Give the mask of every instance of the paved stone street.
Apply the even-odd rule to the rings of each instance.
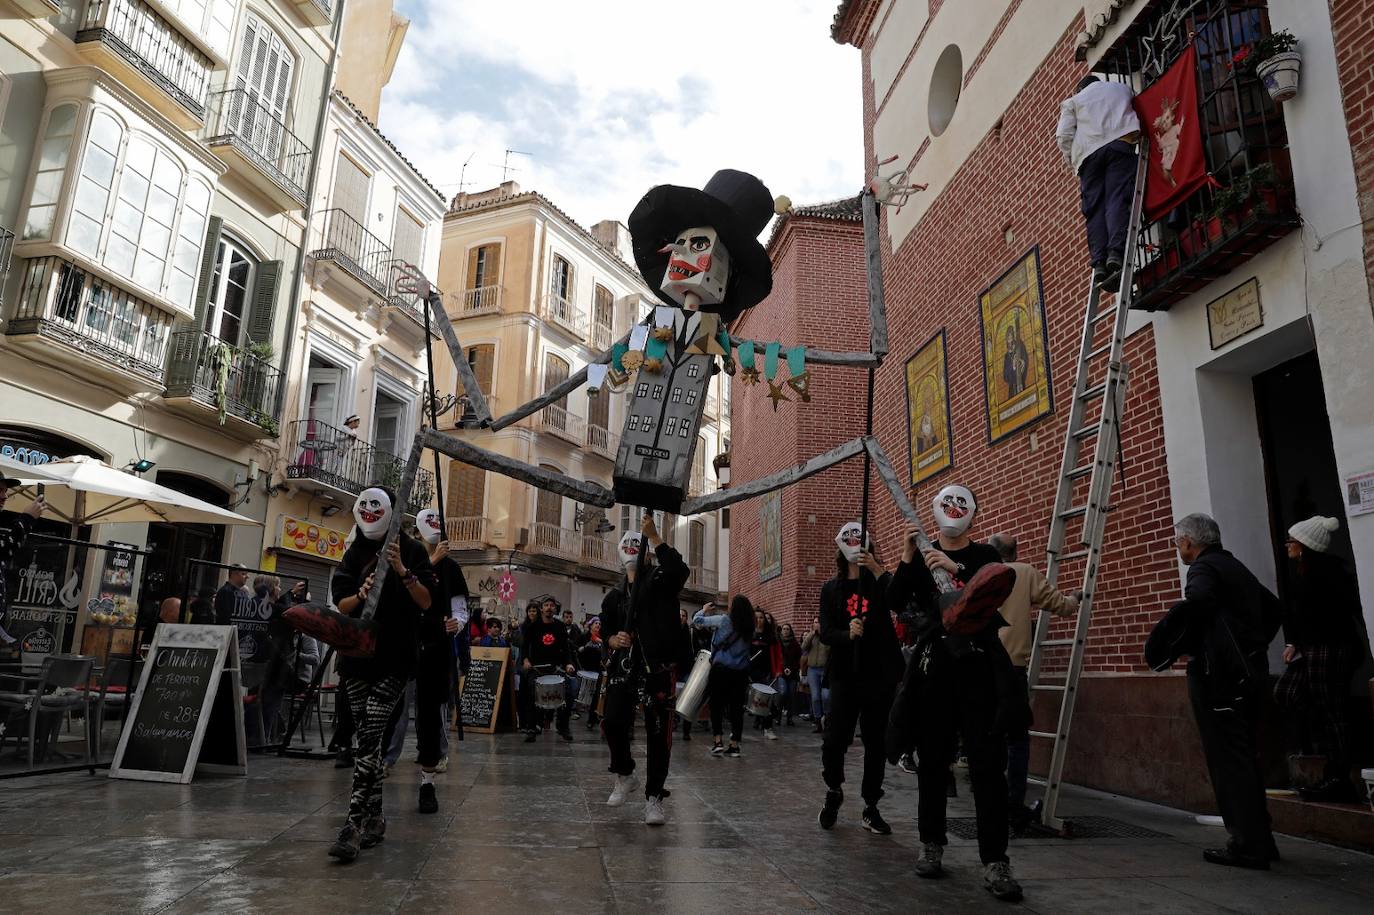
[[[719,912],[853,912],[993,911],[1005,908],[984,893],[973,840],[951,835],[946,880],[933,882],[914,877],[916,779],[890,767],[884,812],[895,828],[892,837],[877,838],[859,829],[857,797],[851,797],[834,832],[823,833],[814,822],[819,802],[819,740],[800,724],[769,744],[747,735],[743,759],[710,759],[706,737],[675,743],[668,826],[652,830],[641,824],[642,804],[605,808],[609,780],[602,746],[575,721],[577,742],[568,747],[549,736],[529,747],[516,736],[471,736],[458,746],[449,772],[439,777],[441,813],[423,817],[414,812],[417,776],[409,749],[387,786],[388,839],[351,865],[338,864],[324,854],[346,807],[348,774],[322,762],[251,757],[249,778],[199,778],[189,787],[121,781],[79,772],[0,782],[0,895],[6,910],[25,913],[126,911],[346,913],[421,912]],[[1222,833],[1176,810],[1076,791],[1066,803],[1069,814],[1111,818],[1142,834],[1138,837],[1014,840],[1010,856],[1027,893],[1022,909],[1039,912],[1369,912],[1374,905],[1374,858],[1305,841],[1279,838],[1283,861],[1268,875],[1220,869],[1202,862],[1200,849],[1222,841]],[[953,817],[971,817],[971,799],[961,774],[961,798],[951,803]]]

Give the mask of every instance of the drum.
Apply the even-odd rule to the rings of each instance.
[[[554,710],[562,707],[565,702],[565,678],[560,675],[545,675],[537,678],[534,683],[535,693],[535,703],[538,708],[546,710]]]
[[[593,671],[579,671],[577,679],[578,685],[578,690],[575,702],[578,708],[589,709],[595,701],[596,691],[600,677],[598,673]]]
[[[770,686],[758,682],[750,685],[746,707],[748,713],[757,717],[766,717],[772,714],[772,707],[778,692]]]
[[[676,700],[676,712],[683,718],[690,721],[696,719],[699,711],[706,699],[711,663],[711,652],[703,649],[697,653],[692,669],[684,683],[679,685]]]

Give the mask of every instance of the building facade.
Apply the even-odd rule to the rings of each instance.
[[[121,468],[141,459],[154,463],[145,478],[263,520],[264,500],[248,499],[254,469],[271,465],[281,430],[285,369],[296,310],[289,294],[305,254],[308,196],[335,53],[336,12],[330,0],[176,0],[152,5],[139,0],[7,1],[0,31],[0,120],[9,164],[0,180],[4,377],[0,382],[0,448],[34,462],[86,453]],[[101,525],[82,535],[147,548],[140,606],[183,592],[189,560],[259,564],[263,535],[255,526]],[[78,646],[82,618],[72,613],[57,650]]]
[[[627,229],[609,219],[585,230],[545,197],[507,182],[492,190],[455,196],[444,222],[440,279],[448,311],[494,417],[499,416],[556,386],[617,340],[655,304],[632,262]],[[601,513],[503,476],[447,459],[443,477],[444,505],[449,537],[486,604],[506,616],[517,608],[512,604],[496,607],[496,584],[505,568],[514,570],[518,590],[515,605],[542,593],[551,593],[578,618],[599,611],[602,595],[620,576],[615,546],[624,529],[639,526],[636,511],[626,505]],[[607,388],[592,396],[585,387],[498,432],[459,428],[466,412],[455,370],[450,366],[449,382],[439,390],[455,392],[461,403],[438,426],[489,450],[609,487],[625,416],[625,398]],[[725,586],[729,549],[716,514],[663,520],[662,530],[693,569],[683,604],[707,599]],[[728,387],[721,373],[709,389],[691,476],[693,495],[713,488],[712,460],[728,448]]]
[[[773,266],[773,292],[736,321],[731,332],[741,339],[778,339],[784,346],[803,345],[824,349],[862,351],[870,347],[867,321],[839,320],[841,315],[864,315],[868,306],[862,221],[857,197],[819,205],[795,207],[774,224],[767,247]],[[821,584],[835,574],[835,536],[844,523],[861,517],[863,461],[853,459],[769,496],[747,500],[732,507],[730,537],[742,547],[732,551],[731,582],[737,591],[802,633],[809,631],[818,609]],[[811,403],[800,403],[796,397],[774,410],[763,383],[736,390],[731,406],[734,434],[731,444],[730,483],[735,486],[793,466],[863,433],[866,413],[867,373],[865,369],[809,365]],[[896,538],[879,545],[879,555],[891,557]],[[872,494],[874,507],[886,498],[876,488]]]
[[[1357,15],[1334,24],[1325,5],[1283,0],[998,3],[979,5],[851,0],[839,6],[831,34],[862,51],[866,166],[894,155],[927,190],[883,217],[883,260],[893,351],[878,375],[877,434],[896,464],[906,459],[913,503],[929,518],[931,497],[944,483],[963,482],[979,496],[978,537],[1005,531],[1019,536],[1024,559],[1042,563],[1078,353],[1088,276],[1076,181],[1052,142],[1059,103],[1089,69],[1143,89],[1192,44],[1198,54],[1199,119],[1209,170],[1228,196],[1205,188],[1135,238],[1138,290],[1126,347],[1130,381],[1122,413],[1121,468],[1107,525],[1096,606],[1066,776],[1072,781],[1200,809],[1212,804],[1180,672],[1152,673],[1143,664],[1141,645],[1154,622],[1180,594],[1183,571],[1173,552],[1172,520],[1198,510],[1218,518],[1227,547],[1282,596],[1290,588],[1282,552],[1287,526],[1317,512],[1342,519],[1336,547],[1359,574],[1366,624],[1374,619],[1374,521],[1348,502],[1349,482],[1372,465],[1374,421],[1364,366],[1373,323],[1362,224],[1367,154],[1361,151],[1368,75],[1351,71],[1351,55],[1369,29]],[[909,361],[937,336],[946,355],[950,466],[931,475],[914,466]],[[1302,92],[1280,106],[1233,56],[1245,45],[1284,27],[1298,36],[1303,57]],[[999,426],[1005,331],[1026,344],[1044,383],[1041,416],[1006,430]],[[1025,329],[993,322],[1010,282],[1026,293]],[[896,532],[895,512],[884,507],[886,527]]]

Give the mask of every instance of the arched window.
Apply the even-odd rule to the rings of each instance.
[[[573,283],[573,273],[571,265],[563,256],[555,255],[552,262],[550,284],[550,293],[566,303],[571,299]]]
[[[108,112],[98,109],[92,114],[71,214],[66,234],[66,243],[72,249],[92,259],[96,259],[108,210],[110,195],[114,185],[124,132],[122,124]],[[114,269],[122,276],[130,276],[133,259],[131,253],[126,266]],[[116,218],[127,217],[116,209]]]
[[[76,125],[78,108],[74,103],[58,105],[50,112],[40,151],[30,203],[22,238],[26,240],[50,238],[55,218]]]
[[[103,260],[104,265],[119,275],[131,277],[139,286],[161,293],[184,173],[180,165],[164,150],[143,136],[135,135],[130,138],[118,189],[118,201],[113,214],[110,237]]]
[[[260,142],[265,146],[260,151],[269,162],[276,162],[283,143],[283,133],[286,128],[295,61],[283,39],[251,12],[245,17],[243,36],[234,85],[243,97],[234,113],[237,117],[236,132]]]
[[[194,178],[188,184],[171,261],[172,267],[167,284],[167,298],[177,305],[189,310],[192,306],[202,247],[206,232],[208,214],[212,192],[209,184],[200,178]]]
[[[553,528],[559,528],[562,524],[563,498],[557,494],[541,489],[537,492],[536,515],[535,519],[538,524],[547,525]],[[547,531],[540,535],[541,539],[537,541],[543,546],[558,546],[558,534],[553,531]],[[541,465],[542,469],[558,473],[558,468],[548,465]]]
[[[205,332],[237,347],[243,340],[250,299],[250,294],[258,262],[246,246],[227,235],[221,235],[215,255],[205,307]]]
[[[570,363],[554,353],[546,353],[544,368],[544,382],[543,391],[547,393],[568,379],[570,371]],[[568,405],[565,397],[558,401],[557,405],[565,409]]]

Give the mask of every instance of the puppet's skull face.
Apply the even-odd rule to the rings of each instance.
[[[682,230],[672,242],[662,250],[670,256],[661,289],[665,294],[680,304],[687,306],[687,293],[694,293],[700,305],[719,305],[723,301],[729,273],[729,256],[715,229],[710,227],[693,227]]]
[[[354,515],[358,528],[367,539],[378,540],[384,537],[389,526],[392,507],[390,498],[382,488],[372,487],[362,491],[355,502]]]
[[[844,525],[835,538],[836,544],[847,562],[858,562],[862,556],[864,539],[866,540],[862,527],[858,522],[851,522]]]
[[[960,537],[970,528],[976,509],[976,503],[973,493],[968,489],[960,485],[949,485],[938,492],[933,502],[933,513],[940,532],[949,537]]]
[[[417,514],[416,519],[417,531],[424,542],[431,545],[439,542],[442,535],[442,530],[438,511],[434,509],[425,509]]]
[[[637,532],[627,532],[621,539],[618,549],[620,560],[623,567],[627,569],[636,563],[641,547],[641,535]]]

